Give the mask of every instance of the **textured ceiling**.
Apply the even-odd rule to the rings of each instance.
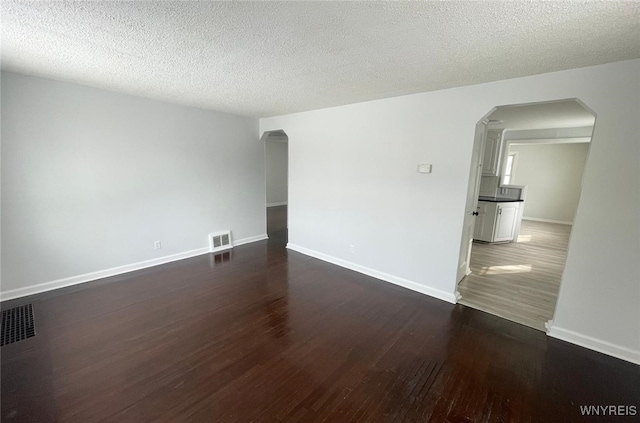
[[[628,2],[340,2],[6,2],[2,2],[2,67],[8,70],[47,77],[226,112],[263,117],[401,95],[636,58],[640,57],[640,2]]]
[[[489,121],[494,120],[499,121],[495,124],[490,127],[497,128],[505,128],[518,130],[531,129],[584,127],[593,126],[595,121],[595,116],[588,110],[575,100],[569,100],[567,101],[558,101],[526,105],[504,106],[497,107],[495,111],[488,117]]]

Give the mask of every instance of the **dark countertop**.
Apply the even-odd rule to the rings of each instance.
[[[477,201],[497,202],[523,202],[524,200],[513,199],[501,197],[489,197],[479,196]]]

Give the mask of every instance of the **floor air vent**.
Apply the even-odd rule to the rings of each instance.
[[[0,338],[0,346],[2,346],[23,340],[31,337],[35,335],[35,329],[32,304],[28,304],[22,306],[16,307],[2,311],[2,322]]]
[[[223,231],[209,234],[209,238],[210,250],[211,252],[215,252],[224,250],[229,249],[233,247],[231,240],[231,234],[229,230]]]

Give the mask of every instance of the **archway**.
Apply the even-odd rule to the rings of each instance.
[[[281,242],[286,246],[287,238],[288,204],[288,135],[282,130],[266,131],[261,138],[265,146],[265,210],[267,233],[271,241],[277,242]]]
[[[543,331],[553,317],[570,242],[571,226],[577,208],[582,187],[581,183],[596,117],[594,113],[576,98],[546,102],[499,106],[495,107],[478,122],[475,143],[461,251],[457,294],[458,302]]]

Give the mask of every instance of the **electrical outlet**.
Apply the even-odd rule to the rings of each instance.
[[[432,169],[432,165],[431,164],[427,164],[423,163],[418,165],[418,172],[427,174],[431,173]]]
[[[355,253],[355,245],[351,244],[350,244],[349,248],[349,252],[351,253]]]
[[[154,244],[154,249],[157,250],[161,249],[162,248],[161,241],[155,241]]]
[[[508,191],[508,189],[506,188],[502,188],[501,190],[501,194],[504,195],[506,195]]]

